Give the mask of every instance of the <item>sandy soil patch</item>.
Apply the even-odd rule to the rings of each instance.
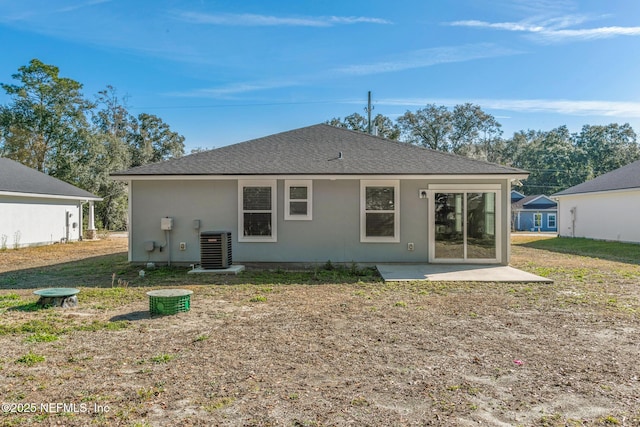
[[[0,395],[4,404],[14,404],[16,411],[0,415],[1,425],[21,425],[208,426],[338,426],[349,425],[394,426],[583,426],[640,425],[640,266],[563,254],[514,246],[512,266],[555,279],[554,285],[441,283],[253,284],[250,273],[238,284],[179,283],[194,292],[190,312],[150,318],[145,290],[168,284],[122,288],[83,288],[80,308],[72,310],[53,309],[33,311],[0,308]],[[2,285],[4,277],[23,279],[14,269],[34,266],[4,259],[5,274],[0,274],[0,302],[34,300],[30,289]],[[102,253],[121,252],[122,247],[106,242]],[[40,406],[44,403],[68,404],[48,413]],[[17,411],[18,404],[37,404],[34,412]],[[33,337],[47,333],[56,337],[50,341]],[[61,262],[64,256],[51,256],[52,262]],[[98,256],[98,242],[90,256]],[[42,254],[36,262],[45,262]]]

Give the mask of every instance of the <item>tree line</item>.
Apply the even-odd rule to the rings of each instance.
[[[565,125],[548,131],[521,130],[504,139],[500,123],[490,114],[486,113],[477,105],[467,103],[450,108],[431,104],[414,112],[408,111],[394,120],[379,114],[372,119],[372,126],[379,136],[408,143],[513,167],[524,169],[531,173],[517,190],[526,195],[543,194],[549,195],[591,179],[640,159],[640,146],[635,132],[629,124],[584,125],[579,132],[571,133]],[[363,132],[368,130],[368,119],[357,112],[342,119],[338,117],[325,122],[331,125]]]
[[[10,158],[102,197],[104,201],[96,204],[96,219],[99,227],[113,230],[126,228],[127,196],[125,184],[108,178],[111,172],[178,157],[184,155],[184,137],[173,130],[159,116],[143,113],[134,116],[128,111],[125,97],[119,96],[115,88],[109,85],[89,99],[82,94],[82,83],[59,76],[59,68],[34,59],[11,76],[17,83],[0,85],[9,97],[9,103],[0,106],[0,156]],[[521,130],[509,138],[504,138],[500,123],[477,105],[467,103],[450,108],[431,104],[414,112],[408,111],[394,120],[379,114],[371,122],[379,136],[408,143],[527,170],[532,173],[517,190],[525,194],[551,194],[613,170],[640,158],[640,150],[635,133],[629,124],[585,125],[578,133],[571,133],[565,125],[548,131]],[[369,123],[365,116],[355,113],[342,119],[338,117],[326,122],[332,125],[366,133]]]
[[[114,230],[126,228],[127,210],[127,196],[125,184],[111,180],[109,174],[115,171],[184,155],[184,137],[174,131],[160,118],[154,115],[143,113],[133,116],[127,109],[126,100],[118,95],[114,87],[108,86],[89,100],[82,93],[83,84],[71,79],[59,76],[59,68],[34,59],[11,76],[17,83],[0,85],[9,97],[9,104],[0,106],[0,155],[14,160],[102,197],[104,201],[96,204],[96,221],[98,227]]]

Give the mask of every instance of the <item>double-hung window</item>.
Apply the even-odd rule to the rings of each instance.
[[[399,208],[399,195],[400,189],[398,180],[363,180],[361,183],[361,201],[360,205],[361,215],[361,222],[360,226],[361,242],[381,242],[396,243],[400,241]]]
[[[276,204],[276,180],[242,180],[238,182],[239,190],[239,199],[238,203],[239,221],[238,220],[239,227],[238,234],[240,242],[276,242],[277,238],[276,225],[277,225]]]
[[[312,180],[285,180],[285,220],[312,220]]]

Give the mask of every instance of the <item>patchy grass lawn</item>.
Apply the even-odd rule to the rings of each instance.
[[[551,238],[538,238],[527,236],[517,236],[513,238],[517,242],[521,241],[523,246],[557,252],[570,254],[574,254],[611,260],[635,263],[640,263],[640,244],[625,243],[597,240],[582,238],[565,238],[561,237]]]
[[[183,269],[157,268],[140,278],[137,267],[126,263],[125,239],[0,252],[0,394],[3,407],[0,425],[131,426],[215,425],[300,426],[354,425],[631,426],[640,424],[640,264],[631,257],[611,255],[617,249],[610,247],[599,257],[559,252],[560,239],[536,242],[524,237],[513,248],[513,266],[554,279],[553,285],[489,283],[383,283],[372,271],[353,268],[319,268],[308,272],[251,271],[235,276],[191,276]],[[191,311],[171,316],[149,317],[146,291],[166,287],[192,289]],[[50,286],[80,287],[80,305],[77,309],[37,308],[33,289]]]

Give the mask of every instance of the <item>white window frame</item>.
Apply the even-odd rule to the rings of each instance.
[[[400,180],[360,180],[360,242],[365,243],[400,243]],[[394,236],[383,237],[379,236],[372,236],[370,237],[366,235],[366,215],[368,211],[366,209],[366,191],[367,187],[394,187],[394,210],[382,210],[370,211],[377,213],[394,213]]]
[[[547,228],[549,229],[553,228],[557,228],[557,214],[553,213],[548,213],[547,216]],[[554,224],[552,227],[550,223],[552,217],[553,219]]]
[[[533,228],[536,229],[536,228],[541,229],[542,227],[543,218],[543,214],[539,212],[535,212],[533,215]],[[539,221],[535,220],[539,217]]]
[[[477,264],[494,263],[499,263],[503,256],[502,251],[502,232],[503,228],[502,219],[502,188],[501,184],[430,184],[428,193],[429,205],[428,211],[430,216],[429,223],[429,254],[428,258],[430,263],[473,263]],[[467,258],[465,248],[465,257],[456,259],[435,258],[435,214],[435,193],[448,193],[446,192],[461,193],[465,194],[483,192],[481,193],[493,192],[495,195],[495,219],[496,257],[487,259],[475,258]],[[466,205],[462,216],[467,217]],[[465,247],[467,237],[465,232]]]
[[[277,180],[238,180],[238,242],[277,242]],[[244,212],[243,195],[245,187],[271,187],[271,207],[270,211],[265,211],[262,213],[271,212],[271,236],[244,236]],[[259,212],[257,211],[246,211],[249,212]]]
[[[312,220],[312,205],[313,191],[312,180],[285,180],[285,207],[284,205],[285,211],[284,220]],[[303,215],[291,214],[290,207],[292,201],[297,202],[307,202],[307,214]],[[290,187],[307,187],[307,199],[290,199]]]

